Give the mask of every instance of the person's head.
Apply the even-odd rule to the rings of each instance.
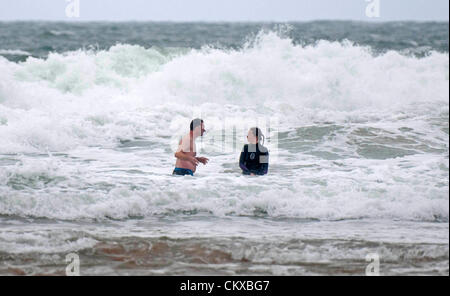
[[[190,130],[193,134],[195,136],[203,136],[204,132],[205,134],[204,121],[201,119],[197,118],[193,120],[192,120],[190,124]]]
[[[261,146],[264,142],[264,139],[265,137],[262,132],[260,128],[256,127],[252,127],[249,131],[247,137],[249,143],[252,144],[261,144]]]

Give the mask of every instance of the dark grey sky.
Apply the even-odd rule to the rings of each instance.
[[[380,2],[380,18],[370,18],[366,16],[366,8],[369,0],[82,0],[0,0],[0,20],[78,20],[85,21],[98,20],[121,21],[131,20],[142,21],[148,20],[159,21],[163,20],[176,21],[304,21],[320,19],[358,20],[377,21],[408,20],[426,21],[424,20],[449,21],[449,0],[371,0]],[[66,13],[66,8],[70,1],[80,1],[80,13],[79,18],[67,18]]]

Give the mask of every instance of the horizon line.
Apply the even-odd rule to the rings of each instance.
[[[49,22],[80,23],[92,23],[96,22],[113,23],[186,23],[302,23],[326,21],[333,22],[351,22],[374,23],[408,22],[423,23],[449,23],[449,20],[422,20],[412,19],[396,20],[364,19],[323,19],[299,20],[130,20],[99,20],[77,19],[65,18],[67,19],[54,19],[50,20],[42,19],[12,19],[8,20],[0,19],[0,22]]]

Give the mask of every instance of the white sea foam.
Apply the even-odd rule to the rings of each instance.
[[[18,49],[13,50],[9,49],[0,49],[0,55],[9,55],[26,56],[30,56],[31,54],[29,52]]]
[[[14,63],[0,57],[0,152],[5,163],[0,172],[0,214],[68,219],[98,219],[163,214],[207,212],[216,215],[262,215],[327,220],[365,218],[379,218],[434,221],[448,221],[448,119],[449,61],[448,54],[434,52],[423,58],[405,56],[393,51],[374,56],[369,49],[351,44],[322,41],[313,46],[298,46],[274,33],[262,33],[241,50],[213,49],[165,51],[129,45],[117,45],[106,51],[80,51],[51,55],[46,59],[29,58],[23,63]],[[195,114],[202,114],[212,135],[220,131],[221,121],[243,118],[278,118],[279,124],[269,135],[278,136],[279,144],[269,147],[276,158],[271,158],[270,176],[256,181],[240,176],[236,163],[240,147],[232,153],[211,153],[209,166],[200,168],[197,179],[169,177],[173,164],[170,136],[179,135]],[[120,143],[120,139],[130,140],[130,147]]]
[[[52,54],[45,60],[30,58],[25,63],[17,64],[1,59],[0,106],[1,129],[0,134],[3,140],[14,145],[10,150],[8,145],[0,145],[0,153],[30,151],[34,148],[57,150],[100,141],[110,141],[123,135],[123,125],[129,128],[143,125],[142,116],[146,117],[148,127],[155,117],[162,116],[161,110],[167,110],[169,116],[161,120],[160,128],[169,124],[178,117],[187,118],[194,112],[192,107],[223,117],[234,115],[235,111],[240,111],[239,117],[257,108],[256,113],[266,117],[275,116],[285,119],[282,123],[288,127],[296,126],[322,120],[337,121],[377,119],[397,115],[394,111],[405,109],[411,104],[434,103],[437,110],[448,110],[448,54],[434,52],[430,56],[420,59],[401,55],[394,51],[375,57],[365,48],[348,44],[321,42],[314,46],[294,46],[289,39],[284,39],[271,32],[260,36],[252,46],[238,51],[213,49],[192,50],[186,54],[166,56],[156,50],[128,45],[117,45],[108,51],[90,52],[80,51],[63,54]],[[237,106],[228,113],[226,109],[222,108],[213,112],[211,108],[225,105]],[[108,133],[98,133],[99,126],[108,125]],[[30,131],[30,125],[41,130],[38,136]],[[63,148],[56,139],[61,137],[66,139]],[[19,151],[17,145],[24,145]]]

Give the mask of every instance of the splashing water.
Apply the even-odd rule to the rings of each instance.
[[[286,274],[323,273],[300,268],[290,271],[285,262],[303,262],[331,255],[311,251],[319,239],[329,248],[344,249],[345,241],[338,243],[332,239],[353,239],[370,236],[346,258],[356,263],[378,238],[393,243],[381,252],[387,257],[400,258],[404,250],[413,253],[424,248],[421,244],[434,242],[435,251],[426,249],[440,263],[448,261],[449,178],[448,174],[449,62],[448,53],[433,51],[423,57],[405,55],[393,50],[375,55],[370,48],[347,42],[320,41],[310,45],[298,45],[291,39],[271,31],[260,33],[240,48],[148,48],[138,45],[118,44],[106,50],[81,50],[49,54],[46,59],[30,57],[19,64],[0,57],[0,216],[9,232],[0,232],[0,252],[57,252],[111,249],[110,240],[117,239],[124,248],[136,246],[125,238],[125,231],[137,237],[150,237],[153,245],[160,244],[176,253],[184,244],[156,238],[162,234],[150,225],[164,221],[161,227],[163,235],[183,238],[190,247],[196,239],[209,238],[219,253],[212,259],[202,253],[202,244],[195,247],[204,261],[220,259],[230,264],[243,256],[261,268],[261,273]],[[267,132],[271,156],[270,171],[268,177],[253,179],[241,176],[237,160],[246,135],[246,128],[240,124],[256,118],[275,122]],[[191,119],[200,113],[209,132],[201,141],[202,153],[211,159],[210,165],[200,167],[195,178],[177,178],[170,175],[174,166],[173,143],[185,132]],[[301,259],[295,252],[282,259],[277,253],[283,246],[271,246],[269,254],[263,254],[267,244],[274,243],[277,232],[287,247],[294,246],[311,257]],[[86,223],[88,229],[80,233],[49,229],[41,219],[73,224]],[[397,225],[397,234],[414,229],[417,233],[407,242],[384,236],[387,225]],[[237,142],[224,148],[221,138],[225,121],[235,128]],[[227,241],[221,241],[218,228],[236,225],[227,235]],[[265,242],[250,233],[266,228],[269,240]],[[426,240],[420,240],[430,227],[437,228]],[[267,260],[277,262],[278,267],[270,268],[263,264]],[[186,272],[173,264],[168,273]],[[27,233],[32,244],[21,243],[23,233]],[[49,232],[55,237],[50,244],[43,243]],[[230,241],[241,233],[250,240]],[[241,254],[247,243],[257,249]],[[110,224],[118,224],[128,231],[116,229]],[[30,226],[22,219],[31,219],[35,225]],[[323,230],[328,227],[338,232],[333,234]],[[179,230],[170,229],[171,222],[178,226]],[[371,228],[370,223],[379,225],[378,231]],[[198,219],[190,231],[191,219]],[[213,222],[215,231],[207,231]]]

